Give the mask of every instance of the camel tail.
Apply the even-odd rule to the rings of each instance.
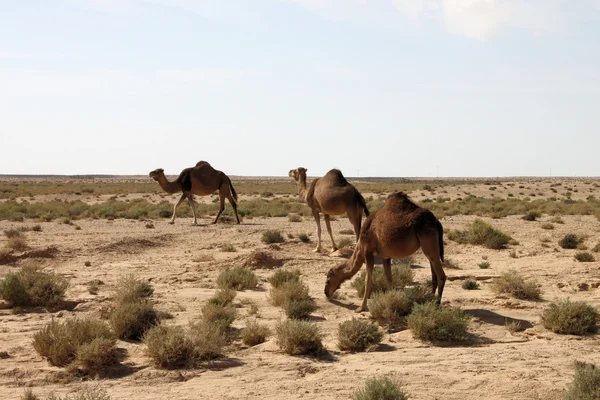
[[[229,184],[232,195],[235,201],[237,202],[238,200],[237,192],[235,190],[230,179],[229,180]]]
[[[439,247],[440,258],[443,263],[444,260],[444,252],[443,233],[443,228],[441,223],[437,220],[438,235]]]
[[[366,217],[367,216],[368,217],[370,213],[367,207],[366,202],[363,196],[357,191],[358,202],[363,209]]]

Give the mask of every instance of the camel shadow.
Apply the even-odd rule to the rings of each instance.
[[[220,371],[231,368],[238,367],[245,365],[246,364],[239,359],[225,356],[208,362],[206,366],[207,369],[213,371]]]
[[[373,350],[371,351],[376,352],[391,352],[397,350],[397,347],[387,344],[381,344],[381,343]]]
[[[322,316],[318,316],[310,315],[304,319],[307,321],[314,322],[325,321],[326,319],[326,318]]]
[[[336,299],[329,299],[328,301],[331,303],[336,305],[347,309],[353,311],[357,309],[358,307],[357,305],[353,304],[349,304],[343,303],[340,301]]]
[[[484,322],[494,325],[500,326],[504,326],[508,324],[516,324],[519,328],[519,330],[525,330],[533,327],[532,323],[526,320],[518,319],[506,316],[496,313],[492,311],[481,309],[465,309],[464,313],[468,315],[479,319]]]

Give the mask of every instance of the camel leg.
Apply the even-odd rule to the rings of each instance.
[[[237,224],[240,224],[240,221],[237,210],[237,203],[231,194],[232,193],[228,193],[227,195],[227,199],[228,199],[233,209],[237,220]]]
[[[324,214],[325,224],[326,222],[326,227],[331,239],[332,243],[332,252],[335,252],[337,249],[333,236],[330,221],[330,217],[328,214]]]
[[[363,300],[361,306],[355,312],[359,313],[367,310],[367,302],[371,294],[372,288],[372,280],[374,264],[374,254],[370,252],[366,252],[366,267],[365,286],[365,290]]]
[[[322,247],[321,246],[321,234],[320,217],[319,212],[315,210],[312,210],[313,216],[315,220],[317,227],[316,231],[317,235],[317,246],[314,250],[314,252],[320,252]]]
[[[428,259],[432,270],[432,278],[435,274],[435,280],[437,284],[438,297],[437,302],[440,304],[445,283],[447,278],[443,268],[442,262],[440,258],[440,254],[437,234],[429,234],[425,235],[419,234],[418,236],[423,252]]]
[[[392,289],[393,281],[391,267],[391,259],[389,258],[383,258],[382,261],[383,266],[386,279],[386,282],[387,290],[391,290]]]
[[[187,199],[189,203],[193,213],[194,219],[193,225],[197,225],[197,215],[196,204],[193,198],[193,195],[190,194]]]
[[[347,212],[348,218],[351,223],[353,226],[355,233],[357,241],[359,237],[361,228],[361,224],[362,216],[360,208],[357,208],[361,206],[359,206],[355,209],[348,208]]]
[[[431,271],[432,277],[432,284],[431,282],[432,288],[432,292],[434,295],[437,287],[437,275],[434,268],[433,263],[430,262]]]
[[[224,209],[225,196],[220,192],[219,191],[220,203],[220,208],[218,213],[214,221],[213,220],[213,224],[216,224],[220,216]]]
[[[173,211],[172,217],[169,223],[170,224],[174,224],[174,223],[176,216],[176,211],[179,205],[183,202],[184,202],[187,197],[188,197],[189,193],[183,193],[179,200],[175,205]]]

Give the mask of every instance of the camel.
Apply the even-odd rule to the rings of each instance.
[[[213,193],[218,189],[220,200],[220,209],[213,223],[215,224],[224,209],[225,198],[228,199],[234,210],[238,225],[240,221],[237,211],[237,194],[232,185],[230,178],[221,171],[214,169],[207,161],[200,161],[193,167],[184,169],[176,180],[171,182],[167,180],[162,168],[150,172],[149,176],[159,183],[162,189],[168,193],[172,193],[183,192],[178,202],[175,204],[172,217],[169,223],[174,225],[177,207],[187,199],[192,209],[194,218],[193,224],[197,226],[197,214],[193,195],[205,196]]]
[[[442,264],[444,259],[443,228],[441,224],[431,211],[420,207],[415,204],[403,192],[397,192],[389,195],[383,206],[366,219],[361,231],[358,242],[349,261],[329,270],[325,287],[325,295],[330,299],[343,282],[353,277],[360,269],[366,260],[367,270],[365,281],[365,291],[362,303],[356,312],[361,312],[367,310],[367,301],[371,294],[374,257],[377,253],[382,259],[388,289],[392,286],[391,258],[401,258],[411,255],[421,248],[430,263],[432,275],[432,293],[438,290],[438,304],[440,303],[446,279]]]
[[[308,189],[306,182],[306,168],[300,167],[289,171],[289,176],[293,178],[297,183],[300,200],[305,203],[310,207],[317,226],[317,234],[318,242],[314,252],[321,252],[321,236],[320,213],[323,213],[327,229],[332,241],[332,252],[337,250],[331,229],[330,220],[330,215],[340,215],[345,212],[354,228],[357,240],[361,229],[362,211],[368,216],[369,212],[363,197],[354,186],[347,181],[338,169],[332,169],[325,176],[321,178],[314,179]]]

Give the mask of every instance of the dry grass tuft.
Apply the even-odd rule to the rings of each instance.
[[[492,290],[498,293],[506,293],[518,299],[527,300],[541,300],[541,290],[537,284],[526,280],[514,269],[510,269],[492,282]]]
[[[461,287],[466,290],[478,290],[480,287],[479,283],[476,280],[472,279],[466,279],[461,285]]]
[[[24,236],[13,236],[15,237],[10,237],[6,245],[7,248],[11,250],[19,252],[27,250],[29,247],[27,243],[27,238]]]
[[[407,265],[392,265],[392,289],[402,289],[413,282],[414,274],[410,267]],[[387,283],[383,268],[374,268],[373,272],[372,293],[387,291]],[[358,297],[364,297],[366,272],[364,269],[360,275],[352,281],[351,285],[357,292]]]
[[[542,323],[544,327],[556,333],[563,334],[583,335],[589,333],[597,332],[597,325],[600,315],[598,311],[594,306],[582,301],[571,301],[567,299],[556,303],[551,303],[547,309],[542,313]]]
[[[430,302],[425,304],[419,304],[415,306],[412,312],[407,318],[408,328],[412,330],[413,337],[426,341],[435,342],[454,342],[461,341],[467,338],[467,331],[469,319],[459,307],[440,307],[434,302]]]
[[[261,324],[256,321],[246,321],[246,327],[242,331],[241,336],[243,343],[249,346],[254,346],[265,342],[267,337],[271,334],[270,329],[265,325]]]
[[[489,224],[480,219],[475,219],[469,228],[465,230],[452,230],[448,232],[448,238],[462,244],[481,245],[491,249],[504,249],[511,239],[511,237],[503,232],[493,227]]]
[[[239,291],[247,289],[254,289],[258,284],[258,280],[254,272],[247,268],[240,266],[226,269],[220,273],[217,279],[217,284],[220,289],[231,289]]]
[[[153,303],[149,301],[142,302],[122,303],[117,306],[110,315],[109,321],[112,328],[116,335],[121,339],[136,340],[140,340],[146,331],[159,323],[159,319],[158,314],[154,308]]]
[[[579,362],[575,362],[575,373],[573,381],[568,387],[568,389],[564,397],[565,400],[596,400],[600,398],[600,370],[593,364]]]
[[[406,316],[410,314],[415,304],[420,304],[429,302],[434,300],[435,296],[432,294],[430,289],[420,285],[400,290],[395,290],[377,293],[368,301],[368,305],[371,317],[383,326],[399,327],[403,325]]]
[[[33,265],[24,265],[18,273],[8,273],[0,283],[0,296],[11,303],[14,306],[36,306],[51,307],[57,305],[64,299],[64,295],[68,286],[68,281],[63,277],[54,273],[44,272],[41,267]]]
[[[323,336],[319,328],[316,324],[305,321],[290,319],[278,323],[276,327],[276,340],[281,350],[290,355],[319,354],[325,351],[322,341]]]
[[[286,315],[291,318],[298,319],[306,318],[317,309],[315,301],[309,294],[309,289],[307,285],[303,283],[299,276],[299,272],[293,271],[279,274],[276,273],[272,278],[275,283],[270,292],[270,300],[273,305],[282,307],[286,311]]]
[[[582,262],[594,262],[595,260],[595,258],[591,253],[587,252],[577,252],[574,257],[577,261]]]
[[[280,269],[275,272],[267,281],[274,287],[278,287],[282,284],[286,282],[295,281],[300,281],[301,272],[297,269],[292,270],[284,269]]]
[[[365,351],[377,346],[381,341],[383,337],[383,333],[378,326],[363,320],[353,318],[339,324],[337,337],[338,339],[338,347],[343,351],[349,351],[358,352]]]
[[[278,243],[283,243],[285,240],[283,236],[279,230],[268,230],[264,232],[263,233],[261,239],[263,243],[267,244]]]
[[[576,249],[580,242],[581,242],[579,238],[574,234],[566,234],[563,238],[559,240],[558,244],[564,249]]]
[[[44,400],[111,400],[110,395],[103,389],[97,386],[96,387],[86,388],[72,395],[67,395],[62,397],[54,393],[49,394],[51,395],[46,396]],[[29,388],[21,398],[21,400],[43,400],[36,395]]]
[[[387,377],[383,377],[379,378],[370,378],[365,382],[365,386],[355,391],[352,396],[352,400],[406,400],[410,397],[404,393],[398,380]]]
[[[218,305],[210,302],[205,304],[202,308],[202,320],[206,323],[218,327],[221,331],[225,332],[230,326],[236,318],[236,310],[233,306],[229,305]]]
[[[231,305],[237,294],[236,290],[230,289],[221,289],[216,291],[212,298],[208,299],[208,303],[221,306]]]
[[[145,301],[153,295],[154,289],[150,283],[140,280],[132,274],[129,274],[119,279],[115,288],[113,298],[114,301],[117,306],[121,304],[141,302]]]

